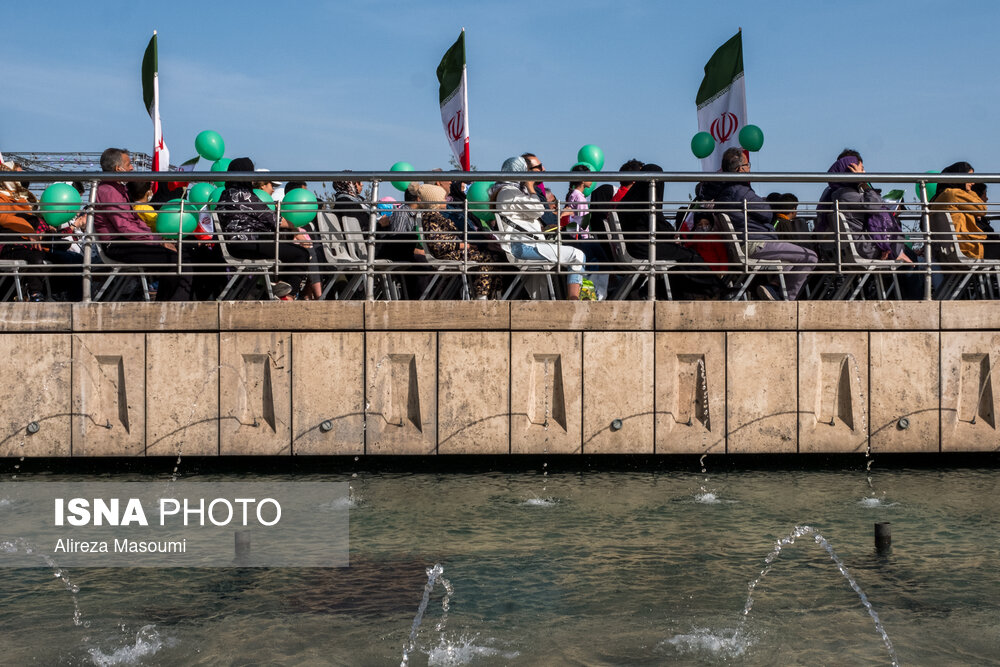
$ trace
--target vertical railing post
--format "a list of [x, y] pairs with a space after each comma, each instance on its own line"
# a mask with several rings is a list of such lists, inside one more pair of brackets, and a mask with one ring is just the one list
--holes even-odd
[[365, 297], [367, 301], [374, 301], [374, 275], [375, 237], [377, 222], [378, 198], [378, 190], [379, 180], [373, 180], [371, 190], [369, 206], [369, 232], [367, 236], [366, 247], [366, 274]]
[[177, 252], [176, 271], [178, 276], [178, 280], [180, 280], [183, 268], [182, 263], [183, 240], [184, 236], [183, 229], [185, 206], [186, 202], [182, 196], [180, 203], [179, 224], [177, 243]]
[[[469, 219], [468, 197], [463, 199], [463, 250], [462, 273], [462, 291], [461, 298], [464, 299], [466, 294], [470, 292], [468, 280], [468, 265], [469, 243], [468, 231]], [[469, 294], [470, 298], [473, 296]]]
[[743, 207], [743, 217], [744, 227], [743, 231], [744, 257], [744, 263], [743, 270], [745, 273], [749, 273], [750, 254], [749, 247], [748, 220], [748, 203], [745, 198], [742, 203]]
[[91, 267], [92, 263], [91, 250], [95, 211], [94, 212], [99, 181], [93, 180], [91, 186], [83, 242], [83, 265], [82, 288], [82, 299], [85, 304], [91, 302], [92, 284], [92, 274]]
[[839, 277], [842, 273], [842, 254], [840, 213], [839, 200], [834, 200], [834, 214], [833, 218], [836, 250], [836, 270]]
[[920, 184], [921, 207], [922, 211], [921, 216], [922, 229], [925, 237], [925, 259], [926, 263], [924, 291], [924, 300], [932, 300], [932, 295], [933, 276], [932, 273], [932, 262], [933, 258], [929, 211], [929, 205], [927, 193], [927, 185], [926, 181], [921, 181]]
[[647, 300], [651, 301], [655, 301], [656, 297], [656, 275], [655, 271], [656, 259], [656, 248], [655, 244], [656, 224], [656, 215], [655, 208], [656, 200], [655, 196], [656, 190], [656, 181], [651, 179], [648, 183], [649, 187], [649, 193], [648, 197], [649, 205], [649, 216], [648, 220], [649, 228], [649, 239], [648, 237], [649, 248], [648, 252], [649, 258], [649, 274], [647, 294]]

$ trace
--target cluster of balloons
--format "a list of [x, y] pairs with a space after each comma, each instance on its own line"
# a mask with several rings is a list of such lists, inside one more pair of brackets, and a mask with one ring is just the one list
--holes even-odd
[[[741, 147], [748, 151], [753, 152], [759, 151], [762, 147], [764, 140], [762, 129], [755, 125], [745, 125], [739, 132], [738, 139]], [[702, 131], [695, 134], [691, 141], [691, 149], [693, 154], [700, 159], [706, 158], [714, 152], [716, 147], [716, 141], [710, 133]]]
[[[313, 221], [318, 213], [318, 200], [314, 193], [304, 188], [300, 188], [286, 193], [281, 204], [281, 216], [295, 227], [301, 227]], [[206, 130], [199, 133], [195, 140], [195, 147], [200, 157], [212, 161], [211, 172], [227, 172], [232, 159], [223, 157], [225, 152], [225, 142], [218, 132]], [[187, 200], [196, 209], [206, 205], [213, 210], [225, 188], [225, 181], [200, 182], [188, 189]], [[254, 194], [272, 210], [276, 210], [277, 206], [271, 195], [261, 189], [255, 189]], [[187, 233], [186, 223], [176, 227]], [[172, 229], [175, 223], [171, 217], [169, 225]], [[158, 229], [163, 225], [158, 221]]]

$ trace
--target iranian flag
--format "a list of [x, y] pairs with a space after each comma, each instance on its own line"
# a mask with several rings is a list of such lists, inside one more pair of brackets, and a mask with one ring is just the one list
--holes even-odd
[[446, 52], [437, 69], [437, 76], [439, 83], [439, 99], [443, 125], [453, 153], [464, 171], [470, 171], [469, 136], [467, 80], [464, 33], [464, 28], [458, 39]]
[[[154, 147], [152, 161], [152, 171], [169, 171], [169, 152], [163, 140], [159, 108], [157, 38], [156, 30], [147, 46], [143, 59], [141, 71], [144, 103], [154, 125]], [[152, 186], [154, 192], [158, 189], [155, 181]]]
[[720, 168], [722, 155], [727, 148], [739, 145], [738, 137], [739, 131], [746, 123], [747, 116], [742, 48], [742, 33], [738, 32], [714, 53], [704, 68], [705, 75], [698, 92], [696, 100], [699, 131], [709, 132], [717, 143], [713, 153], [702, 160], [702, 169], [706, 172], [717, 172]]

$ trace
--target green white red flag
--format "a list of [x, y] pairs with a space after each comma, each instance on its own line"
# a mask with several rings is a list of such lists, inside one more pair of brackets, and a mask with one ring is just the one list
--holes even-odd
[[698, 92], [696, 100], [699, 131], [709, 132], [716, 141], [716, 147], [712, 154], [702, 160], [702, 171], [713, 172], [720, 170], [722, 155], [727, 148], [739, 145], [739, 130], [746, 125], [747, 115], [742, 49], [742, 35], [741, 31], [720, 47], [709, 60], [704, 69], [705, 75]]
[[470, 171], [467, 77], [464, 32], [464, 28], [458, 39], [446, 52], [437, 69], [437, 76], [439, 83], [439, 99], [443, 125], [452, 151], [463, 170]]
[[[163, 140], [159, 108], [158, 73], [157, 42], [157, 35], [155, 30], [144, 54], [141, 71], [144, 104], [154, 124], [154, 146], [152, 160], [152, 171], [169, 171], [169, 152]], [[155, 193], [157, 183], [153, 182], [153, 189]]]

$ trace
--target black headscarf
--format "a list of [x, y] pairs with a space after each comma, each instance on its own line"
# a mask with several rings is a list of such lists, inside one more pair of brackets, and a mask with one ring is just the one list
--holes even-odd
[[[941, 172], [943, 174], [970, 174], [970, 179], [973, 168], [968, 162], [960, 161], [952, 164], [944, 168]], [[934, 199], [939, 198], [946, 189], [956, 189], [965, 190], [965, 183], [938, 183]]]
[[[253, 172], [255, 169], [255, 165], [249, 157], [232, 158], [227, 170], [229, 172]], [[230, 181], [226, 180], [226, 188], [241, 188], [252, 189], [252, 181]]]

